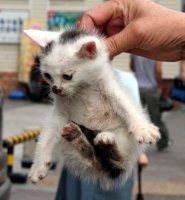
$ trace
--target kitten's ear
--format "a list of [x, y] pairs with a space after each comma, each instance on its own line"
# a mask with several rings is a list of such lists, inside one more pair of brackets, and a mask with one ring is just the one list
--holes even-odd
[[97, 53], [97, 49], [96, 44], [94, 41], [89, 41], [91, 42], [88, 42], [82, 45], [82, 46], [77, 54], [80, 58], [85, 58], [85, 57], [89, 58], [93, 58], [95, 57]]
[[43, 47], [45, 47], [47, 44], [49, 42], [58, 37], [56, 36], [59, 36], [60, 32], [55, 32], [45, 31], [30, 29], [26, 30], [24, 30], [24, 31], [28, 37], [29, 37], [40, 46]]

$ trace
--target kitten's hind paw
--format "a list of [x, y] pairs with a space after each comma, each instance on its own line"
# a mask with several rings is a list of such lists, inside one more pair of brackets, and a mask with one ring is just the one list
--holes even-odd
[[133, 133], [135, 138], [138, 143], [143, 144], [143, 143], [148, 144], [155, 144], [158, 140], [159, 142], [160, 137], [159, 128], [153, 124], [146, 124], [142, 126], [140, 125], [134, 128], [132, 132]]
[[101, 145], [99, 144], [106, 145], [114, 145], [115, 143], [115, 137], [112, 133], [108, 132], [103, 132], [101, 133], [100, 133], [95, 137], [94, 142], [95, 145]]
[[78, 126], [73, 123], [71, 123], [67, 124], [65, 127], [64, 125], [62, 136], [63, 137], [68, 141], [70, 142], [76, 138], [81, 135], [81, 131]]

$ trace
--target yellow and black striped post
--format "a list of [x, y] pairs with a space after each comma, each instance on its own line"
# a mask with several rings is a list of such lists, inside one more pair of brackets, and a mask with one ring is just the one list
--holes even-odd
[[33, 129], [35, 130], [30, 130], [23, 132], [23, 133], [12, 136], [9, 137], [3, 140], [3, 146], [6, 148], [8, 148], [17, 144], [19, 144], [27, 141], [30, 140], [36, 139], [40, 133], [41, 129]]
[[3, 147], [6, 148], [7, 148], [7, 172], [9, 176], [13, 183], [14, 182], [24, 182], [26, 181], [26, 177], [20, 174], [13, 173], [14, 155], [14, 146], [21, 143], [31, 140], [35, 139], [39, 136], [41, 129], [36, 129], [32, 130], [29, 130], [17, 135], [11, 136], [3, 140]]
[[14, 160], [14, 147], [12, 146], [13, 147], [9, 147], [7, 151], [7, 172], [8, 174], [12, 173]]

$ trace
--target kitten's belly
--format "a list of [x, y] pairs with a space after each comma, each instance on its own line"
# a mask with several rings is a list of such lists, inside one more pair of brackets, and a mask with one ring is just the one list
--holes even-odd
[[70, 110], [70, 120], [94, 130], [113, 130], [119, 127], [124, 126], [124, 122], [120, 119], [120, 117], [116, 115], [108, 101], [97, 92], [94, 91], [92, 95], [92, 93], [86, 95], [85, 98], [78, 98], [74, 99]]

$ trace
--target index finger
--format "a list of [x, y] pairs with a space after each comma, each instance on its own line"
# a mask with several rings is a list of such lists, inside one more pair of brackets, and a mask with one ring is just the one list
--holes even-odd
[[114, 13], [114, 9], [116, 5], [116, 3], [112, 1], [107, 1], [109, 2], [106, 2], [97, 6], [96, 7], [85, 12], [80, 21], [79, 26], [82, 27], [86, 27], [91, 29], [95, 27], [100, 28], [98, 27], [105, 26], [108, 21], [110, 20]]

